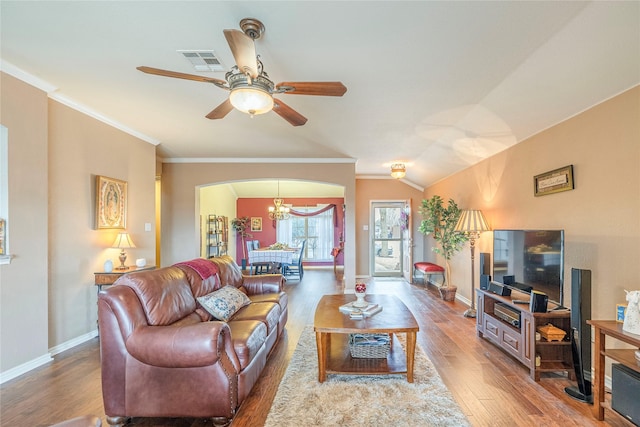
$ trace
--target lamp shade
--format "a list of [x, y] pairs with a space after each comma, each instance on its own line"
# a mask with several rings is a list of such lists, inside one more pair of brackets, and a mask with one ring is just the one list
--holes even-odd
[[115, 241], [112, 246], [114, 248], [119, 248], [123, 249], [130, 248], [134, 248], [136, 247], [134, 243], [132, 241], [130, 237], [127, 232], [123, 232], [118, 234]]
[[469, 233], [479, 233], [490, 230], [488, 225], [484, 216], [480, 210], [463, 210], [457, 223], [455, 229], [457, 231]]

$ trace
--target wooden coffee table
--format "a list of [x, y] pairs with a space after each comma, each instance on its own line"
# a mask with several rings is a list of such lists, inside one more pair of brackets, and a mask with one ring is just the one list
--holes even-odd
[[[338, 310], [341, 305], [355, 300], [355, 295], [324, 295], [319, 302], [315, 312], [314, 327], [316, 334], [318, 361], [318, 381], [324, 383], [327, 374], [379, 375], [384, 374], [406, 374], [407, 381], [412, 383], [416, 340], [416, 334], [419, 329], [418, 323], [411, 312], [400, 299], [392, 295], [371, 294], [365, 297], [368, 302], [377, 303], [383, 307], [382, 311], [370, 317], [360, 320], [351, 320], [348, 314], [343, 314]], [[389, 333], [393, 339], [389, 355], [385, 358], [360, 359], [351, 357], [347, 339], [350, 333]], [[398, 333], [406, 333], [406, 352], [404, 352], [397, 338]]]

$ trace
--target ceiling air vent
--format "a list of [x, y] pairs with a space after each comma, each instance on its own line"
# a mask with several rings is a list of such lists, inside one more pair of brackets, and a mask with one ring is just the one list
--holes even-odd
[[207, 71], [222, 72], [226, 70], [226, 68], [220, 59], [216, 55], [214, 51], [210, 50], [181, 50], [177, 51], [189, 61], [196, 71], [201, 71], [199, 72]]

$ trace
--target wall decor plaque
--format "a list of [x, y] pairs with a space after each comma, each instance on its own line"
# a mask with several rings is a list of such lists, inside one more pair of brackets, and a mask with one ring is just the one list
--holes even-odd
[[534, 193], [535, 197], [574, 189], [573, 168], [573, 164], [534, 176]]

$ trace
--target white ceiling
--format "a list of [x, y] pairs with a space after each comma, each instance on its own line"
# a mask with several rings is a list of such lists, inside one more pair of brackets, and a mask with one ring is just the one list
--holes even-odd
[[[357, 175], [388, 176], [391, 162], [406, 161], [408, 181], [425, 187], [640, 83], [640, 2], [583, 2], [573, 1], [499, 2], [371, 1], [308, 2], [134, 1], [4, 1], [0, 2], [2, 70], [14, 75], [32, 77], [52, 86], [51, 97], [84, 110], [159, 145], [159, 155], [166, 158], [243, 158], [264, 160], [274, 158], [355, 159]], [[262, 20], [267, 30], [255, 46], [273, 81], [342, 81], [349, 90], [342, 98], [282, 95], [277, 96], [309, 119], [306, 125], [294, 128], [274, 112], [252, 118], [235, 110], [220, 121], [203, 117], [227, 97], [228, 93], [210, 84], [144, 74], [135, 69], [141, 65], [224, 79], [224, 73], [197, 73], [177, 50], [213, 49], [228, 68], [235, 64], [222, 29], [239, 29], [239, 21], [247, 16]]]

